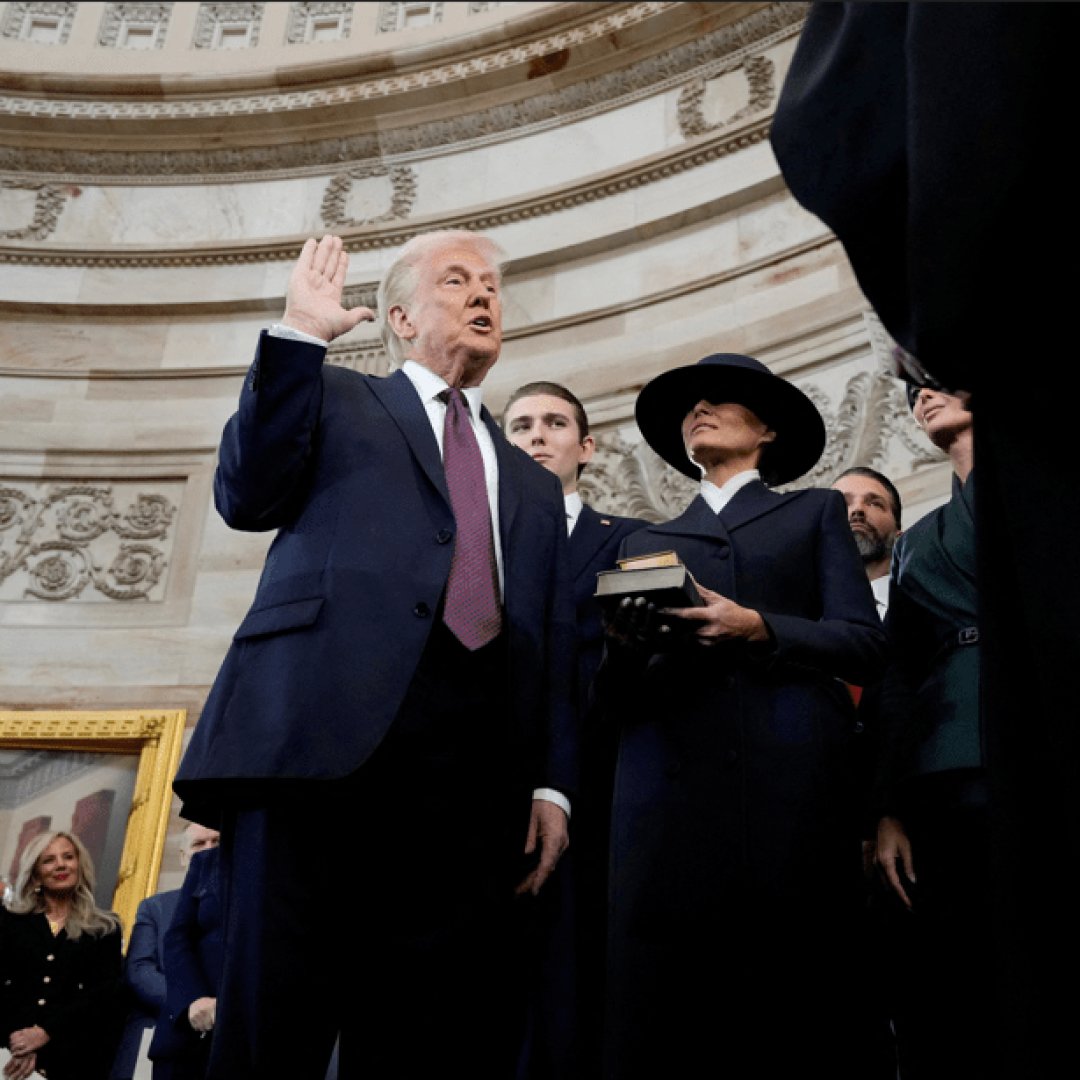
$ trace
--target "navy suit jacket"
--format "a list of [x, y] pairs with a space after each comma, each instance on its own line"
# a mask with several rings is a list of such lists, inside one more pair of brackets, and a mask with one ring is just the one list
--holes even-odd
[[186, 1010], [195, 1001], [204, 997], [218, 997], [223, 960], [224, 931], [217, 885], [220, 869], [220, 849], [215, 847], [195, 854], [181, 890], [173, 917], [165, 933], [163, 943], [163, 962], [167, 999], [152, 1041], [149, 1056], [154, 1060], [179, 1058], [194, 1052], [201, 1037], [190, 1027]]
[[579, 699], [584, 707], [590, 685], [598, 667], [602, 652], [603, 636], [599, 605], [594, 598], [598, 572], [614, 569], [620, 546], [624, 538], [648, 524], [645, 520], [603, 515], [584, 503], [570, 539], [569, 550], [570, 574], [578, 637], [578, 685]]
[[116, 1078], [129, 1078], [134, 1074], [143, 1032], [153, 1027], [166, 1003], [166, 984], [163, 970], [164, 936], [175, 912], [181, 890], [171, 890], [144, 899], [139, 905], [127, 952], [124, 970], [124, 983], [132, 1008], [128, 1015], [112, 1073]]
[[[241, 530], [276, 530], [252, 608], [235, 636], [174, 783], [188, 817], [213, 825], [222, 807], [264, 790], [268, 779], [334, 779], [353, 773], [373, 753], [397, 714], [439, 612], [454, 549], [455, 524], [438, 446], [419, 396], [403, 372], [379, 379], [323, 364], [325, 348], [263, 335], [236, 413], [225, 429], [215, 484], [216, 505], [228, 525]], [[558, 479], [508, 443], [486, 410], [482, 411], [498, 454], [500, 534], [505, 574], [503, 603], [514, 754], [507, 764], [523, 787], [575, 788], [576, 757], [570, 694], [573, 636], [567, 577], [565, 510]]]

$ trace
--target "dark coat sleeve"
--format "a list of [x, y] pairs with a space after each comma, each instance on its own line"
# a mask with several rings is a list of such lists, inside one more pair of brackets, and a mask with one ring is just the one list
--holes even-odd
[[1069, 171], [1061, 168], [1061, 133], [1072, 98], [1070, 55], [1078, 23], [1074, 4], [1028, 3], [815, 3], [801, 37], [771, 125], [771, 140], [785, 180], [797, 200], [823, 220], [843, 243], [861, 288], [894, 338], [948, 385], [973, 389], [985, 343], [995, 345], [1010, 326], [1029, 338], [1030, 319], [995, 318], [992, 313], [1054, 309], [1050, 289], [1064, 299], [1071, 288], [1067, 278], [1007, 272], [1009, 266], [1039, 262], [1037, 251], [1068, 249], [1077, 226], [1065, 213], [1042, 249], [1017, 207], [1071, 204]]
[[194, 855], [182, 888], [175, 913], [164, 938], [164, 966], [169, 1014], [176, 1023], [187, 1023], [187, 1007], [202, 997], [216, 997], [220, 978], [220, 951], [222, 931], [220, 906], [217, 897], [218, 852], [216, 848]]
[[290, 340], [285, 343], [263, 331], [252, 367], [244, 384], [238, 410], [225, 427], [214, 486], [216, 508], [230, 528], [247, 531], [263, 531], [288, 525], [302, 506], [305, 486], [312, 463], [323, 393], [321, 373], [325, 348]]
[[822, 504], [817, 525], [816, 572], [822, 607], [820, 617], [814, 618], [759, 609], [775, 641], [776, 647], [770, 662], [814, 669], [856, 685], [865, 685], [882, 676], [886, 661], [886, 640], [861, 563], [854, 555], [854, 545], [842, 496], [831, 491]]
[[166, 1000], [166, 985], [159, 946], [164, 928], [159, 924], [159, 920], [166, 910], [171, 910], [171, 905], [163, 903], [163, 896], [149, 897], [140, 903], [129, 943], [125, 964], [124, 981], [147, 1011], [156, 1016], [164, 1007]]

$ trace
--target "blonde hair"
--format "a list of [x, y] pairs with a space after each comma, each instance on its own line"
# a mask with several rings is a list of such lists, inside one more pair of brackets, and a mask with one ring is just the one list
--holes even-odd
[[486, 236], [466, 230], [442, 230], [417, 235], [406, 243], [381, 280], [376, 294], [377, 327], [393, 368], [400, 367], [408, 357], [405, 345], [390, 325], [388, 316], [391, 307], [407, 304], [413, 297], [418, 281], [418, 266], [432, 251], [450, 244], [457, 244], [470, 247], [488, 261], [496, 269], [500, 286], [507, 259], [502, 249]]
[[23, 853], [23, 861], [14, 890], [14, 896], [6, 905], [9, 911], [17, 914], [45, 912], [45, 899], [36, 875], [38, 864], [49, 845], [57, 839], [66, 839], [73, 845], [78, 857], [78, 879], [71, 901], [64, 928], [69, 938], [76, 939], [83, 933], [101, 935], [119, 927], [119, 919], [114, 913], [98, 908], [94, 900], [95, 874], [92, 860], [84, 845], [75, 835], [65, 832], [51, 831], [40, 834], [29, 843]]

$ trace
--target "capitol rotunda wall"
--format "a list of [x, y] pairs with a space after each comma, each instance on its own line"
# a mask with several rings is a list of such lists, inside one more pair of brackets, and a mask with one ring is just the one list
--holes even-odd
[[[889, 341], [860, 293], [839, 243], [788, 194], [767, 141], [770, 119], [806, 12], [803, 3], [256, 4], [0, 3], [0, 674], [3, 708], [188, 708], [192, 724], [254, 591], [270, 537], [229, 532], [211, 506], [216, 444], [236, 401], [259, 331], [280, 316], [288, 273], [305, 238], [337, 232], [349, 248], [348, 302], [373, 305], [376, 283], [401, 243], [420, 231], [461, 227], [486, 232], [509, 253], [503, 356], [485, 385], [485, 400], [496, 414], [516, 385], [539, 378], [565, 382], [585, 401], [599, 451], [583, 480], [585, 499], [608, 511], [664, 519], [685, 506], [691, 486], [644, 447], [632, 417], [635, 395], [652, 376], [715, 351], [749, 352], [806, 390], [828, 420], [829, 447], [807, 483], [827, 484], [849, 464], [870, 464], [896, 478], [912, 521], [948, 492], [949, 464], [923, 440], [889, 371]], [[369, 325], [332, 344], [328, 362], [383, 375], [388, 360]]]

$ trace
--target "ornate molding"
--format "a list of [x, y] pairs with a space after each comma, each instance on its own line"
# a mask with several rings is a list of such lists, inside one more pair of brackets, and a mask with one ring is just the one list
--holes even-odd
[[390, 373], [391, 367], [388, 355], [381, 342], [367, 342], [358, 344], [338, 345], [332, 344], [327, 351], [325, 363], [345, 368], [369, 375], [384, 376]]
[[406, 28], [406, 20], [409, 8], [428, 8], [431, 16], [430, 21], [421, 25], [429, 25], [438, 23], [442, 21], [444, 4], [440, 2], [421, 4], [417, 3], [413, 4], [402, 2], [389, 2], [385, 0], [379, 6], [379, 11], [376, 29], [378, 33], [388, 33], [400, 31]]
[[308, 44], [316, 41], [315, 29], [319, 20], [337, 19], [339, 31], [337, 37], [330, 40], [341, 40], [350, 37], [355, 2], [300, 2], [291, 4], [285, 40], [286, 44]]
[[749, 103], [727, 119], [709, 123], [704, 112], [704, 100], [708, 79], [697, 78], [679, 94], [677, 105], [677, 120], [684, 138], [692, 138], [724, 128], [772, 107], [776, 96], [775, 77], [775, 66], [767, 57], [752, 56], [736, 66], [732, 66], [731, 71], [742, 71], [746, 78], [749, 90]]
[[[0, 172], [71, 182], [207, 183], [214, 175], [234, 181], [322, 174], [347, 162], [359, 165], [378, 160], [390, 165], [483, 146], [558, 127], [676, 88], [691, 78], [702, 82], [745, 65], [751, 52], [758, 53], [798, 31], [806, 12], [803, 3], [778, 3], [706, 35], [624, 69], [532, 97], [443, 120], [320, 141], [278, 141], [273, 145], [230, 149], [134, 152], [0, 147]], [[57, 101], [0, 96], [0, 113], [19, 117], [50, 116], [53, 104], [84, 120], [158, 120], [223, 117], [249, 113], [261, 115], [329, 105], [346, 106], [360, 94], [377, 98], [370, 82], [309, 91], [241, 98], [215, 98], [180, 102], [128, 101], [121, 102]], [[411, 80], [407, 89], [448, 82], [494, 70], [496, 58], [490, 55], [469, 62], [388, 80], [395, 84]], [[557, 50], [566, 35], [591, 41], [597, 23], [505, 52], [504, 58], [521, 54], [520, 63]], [[608, 16], [609, 21], [633, 13], [637, 22], [673, 5], [645, 4]], [[748, 66], [749, 77], [759, 67]]]
[[98, 38], [99, 45], [109, 48], [126, 48], [121, 39], [122, 32], [136, 27], [150, 29], [153, 36], [153, 49], [164, 48], [173, 7], [173, 3], [106, 3]]
[[[541, 199], [528, 197], [496, 204], [484, 210], [417, 220], [411, 224], [389, 225], [367, 235], [345, 236], [344, 241], [349, 252], [400, 246], [420, 231], [447, 229], [484, 230], [585, 205], [709, 163], [768, 139], [768, 120], [759, 120], [701, 144], [689, 144], [661, 157], [597, 179], [591, 179]], [[60, 266], [105, 266], [128, 267], [226, 265], [296, 259], [306, 237], [295, 238], [226, 248], [147, 249], [105, 250], [0, 248], [0, 263]]]
[[[325, 192], [320, 211], [323, 221], [328, 228], [335, 229], [357, 228], [407, 218], [416, 199], [417, 187], [417, 177], [415, 172], [408, 164], [388, 167], [382, 161], [370, 164], [359, 166], [338, 174], [331, 179]], [[380, 177], [387, 177], [390, 185], [389, 204], [386, 210], [381, 213], [362, 218], [352, 218], [347, 213], [348, 198], [355, 182]]]
[[[0, 36], [21, 40], [29, 40], [27, 34], [28, 20], [37, 15], [56, 19], [58, 24], [57, 39], [47, 44], [65, 45], [69, 38], [78, 4], [74, 2], [13, 2], [6, 5], [3, 22], [0, 26]], [[39, 45], [44, 42], [32, 42]]]
[[579, 486], [584, 501], [602, 511], [619, 515], [637, 517], [656, 522], [668, 520], [682, 512], [697, 492], [697, 484], [667, 465], [642, 440], [633, 446], [619, 432], [607, 432], [597, 436], [593, 460], [582, 475]]
[[0, 190], [20, 190], [36, 192], [34, 212], [31, 221], [25, 226], [4, 230], [0, 228], [0, 240], [46, 240], [55, 229], [66, 201], [66, 194], [60, 186], [48, 183], [27, 183], [11, 180], [0, 180]]
[[233, 27], [243, 27], [247, 33], [246, 48], [254, 48], [258, 43], [265, 3], [222, 2], [218, 3], [200, 3], [192, 46], [196, 49], [213, 49], [230, 47], [221, 45], [222, 35]]
[[89, 585], [106, 599], [121, 602], [146, 599], [161, 580], [167, 564], [165, 545], [177, 507], [166, 496], [135, 489], [125, 510], [117, 509], [112, 487], [90, 484], [44, 484], [6, 480], [0, 488], [0, 585], [7, 583], [8, 600], [19, 598], [13, 587], [15, 581], [21, 582], [23, 600], [62, 601], [80, 599]]

